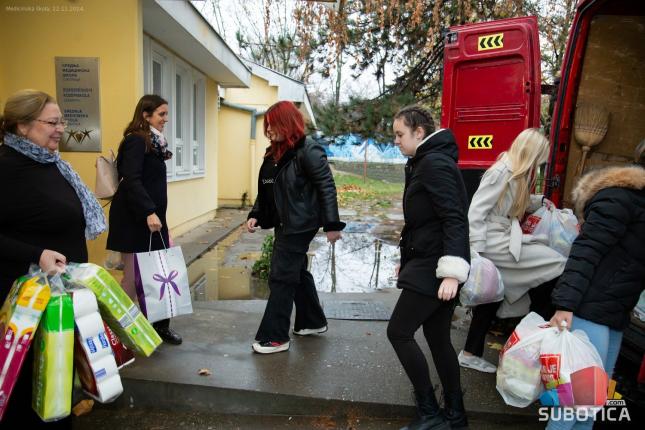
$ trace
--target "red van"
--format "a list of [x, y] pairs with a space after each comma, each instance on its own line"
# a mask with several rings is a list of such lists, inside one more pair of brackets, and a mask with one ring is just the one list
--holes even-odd
[[[570, 206], [569, 194], [577, 179], [576, 168], [581, 158], [581, 147], [573, 135], [576, 109], [581, 106], [603, 107], [610, 114], [607, 135], [589, 154], [585, 167], [632, 163], [634, 149], [645, 137], [645, 0], [580, 0], [572, 23], [562, 64], [560, 80], [552, 98], [553, 112], [550, 123], [551, 156], [544, 183], [544, 192], [559, 206]], [[445, 38], [443, 91], [441, 125], [454, 130], [460, 150], [460, 165], [470, 196], [476, 189], [481, 175], [510, 144], [519, 132], [528, 127], [539, 127], [541, 102], [540, 45], [536, 17], [524, 17], [452, 27]], [[632, 323], [625, 332], [619, 365], [629, 363], [634, 370], [626, 379], [624, 389], [636, 384], [639, 365], [641, 369], [639, 381], [642, 387], [645, 382], [645, 324], [633, 315]], [[645, 405], [643, 392], [636, 389], [630, 395]]]

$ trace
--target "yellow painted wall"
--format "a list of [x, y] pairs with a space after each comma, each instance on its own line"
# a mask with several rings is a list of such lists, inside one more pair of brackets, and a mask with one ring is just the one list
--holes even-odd
[[[219, 177], [218, 200], [220, 206], [240, 206], [243, 193], [247, 193], [247, 202], [253, 202], [257, 194], [257, 181], [259, 168], [262, 162], [265, 150], [270, 143], [263, 133], [263, 115], [257, 116], [256, 125], [256, 139], [253, 143], [250, 138], [251, 126], [251, 113], [222, 105], [220, 112], [218, 179]], [[278, 101], [278, 87], [270, 86], [267, 80], [252, 75], [250, 89], [226, 89], [225, 98], [227, 102], [242, 105], [262, 111]]]
[[205, 160], [205, 176], [201, 178], [171, 182], [168, 187], [168, 196], [169, 202], [167, 215], [168, 223], [174, 236], [178, 236], [207, 221], [213, 219], [217, 208], [218, 194], [218, 158], [222, 155], [218, 154], [218, 144], [220, 124], [219, 113], [217, 108], [218, 98], [217, 84], [213, 80], [206, 78], [206, 95], [205, 99], [206, 107]]
[[226, 89], [225, 97], [227, 101], [261, 109], [265, 109], [278, 101], [278, 87], [269, 85], [269, 82], [255, 75], [252, 75], [251, 84], [249, 88], [232, 88]]
[[[0, 56], [3, 60], [0, 69], [0, 105], [4, 106], [5, 99], [15, 91], [26, 88], [35, 88], [56, 96], [54, 57], [59, 56], [82, 57], [99, 57], [100, 102], [103, 154], [112, 149], [116, 152], [124, 128], [130, 119], [135, 106], [143, 91], [142, 28], [141, 2], [130, 0], [92, 1], [46, 0], [11, 0], [11, 6], [17, 7], [15, 11], [9, 10], [3, 1], [0, 11]], [[93, 190], [95, 179], [95, 161], [98, 153], [63, 153], [63, 158], [70, 162], [86, 184]], [[89, 242], [90, 260], [101, 264], [105, 256], [105, 243], [107, 234], [103, 234], [99, 239]], [[65, 8], [81, 8], [75, 11], [61, 11]], [[41, 9], [31, 10], [36, 4]]]
[[246, 192], [249, 196], [251, 191], [250, 160], [250, 122], [251, 114], [240, 110], [230, 108], [222, 105], [220, 111], [220, 117], [218, 159], [218, 181], [219, 185], [218, 198], [220, 206], [240, 206], [242, 194]]

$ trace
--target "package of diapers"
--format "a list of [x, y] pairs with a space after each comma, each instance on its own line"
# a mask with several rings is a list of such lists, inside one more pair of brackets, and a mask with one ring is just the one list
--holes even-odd
[[122, 393], [123, 389], [115, 359], [98, 310], [98, 305], [94, 293], [87, 289], [77, 289], [72, 292], [76, 333], [76, 339], [74, 359], [81, 384], [86, 393], [100, 402], [104, 403], [112, 401]]
[[73, 284], [79, 284], [89, 289], [96, 295], [102, 316], [110, 327], [124, 344], [130, 349], [145, 356], [150, 356], [162, 342], [160, 337], [149, 322], [123, 290], [118, 282], [102, 267], [89, 263], [82, 264], [68, 264], [66, 282]]
[[68, 416], [71, 412], [73, 372], [74, 334], [74, 313], [71, 295], [65, 294], [53, 294], [43, 314], [36, 336], [34, 346], [34, 362], [32, 400], [32, 407], [43, 421], [53, 421]]
[[50, 289], [46, 275], [39, 273], [32, 276], [27, 276], [19, 278], [12, 287], [0, 311], [0, 332], [2, 339], [0, 346], [0, 420], [5, 412], [12, 391], [30, 346], [43, 312], [50, 298]]

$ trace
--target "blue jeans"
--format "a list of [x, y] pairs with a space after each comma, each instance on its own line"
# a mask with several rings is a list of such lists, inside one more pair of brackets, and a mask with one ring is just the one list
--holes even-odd
[[[581, 329], [588, 335], [590, 341], [596, 348], [602, 360], [604, 370], [607, 374], [608, 378], [611, 378], [621, 345], [623, 333], [624, 332], [612, 329], [607, 326], [599, 324], [586, 320], [574, 315], [571, 330]], [[583, 421], [571, 420], [566, 421], [562, 419], [557, 421], [549, 420], [546, 430], [567, 430], [572, 429], [577, 430], [592, 429], [594, 422], [593, 417]], [[562, 413], [558, 416], [562, 417]]]

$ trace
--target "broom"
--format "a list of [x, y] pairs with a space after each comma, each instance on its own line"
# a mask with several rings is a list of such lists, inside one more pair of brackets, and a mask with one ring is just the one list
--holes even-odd
[[576, 109], [574, 124], [574, 135], [577, 142], [581, 145], [582, 149], [581, 158], [576, 169], [576, 176], [580, 176], [584, 171], [586, 160], [589, 152], [591, 148], [599, 144], [605, 136], [608, 128], [609, 117], [609, 113], [603, 108], [591, 105], [578, 105]]

